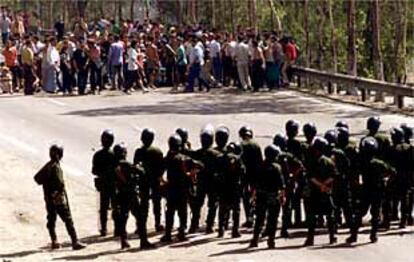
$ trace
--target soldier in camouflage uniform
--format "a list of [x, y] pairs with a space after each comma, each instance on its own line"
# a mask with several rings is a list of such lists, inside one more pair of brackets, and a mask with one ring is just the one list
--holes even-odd
[[143, 168], [137, 165], [132, 164], [126, 160], [127, 154], [127, 150], [125, 144], [121, 143], [114, 147], [114, 153], [118, 162], [116, 170], [116, 177], [117, 199], [118, 207], [120, 212], [119, 219], [119, 224], [121, 247], [123, 249], [131, 247], [129, 246], [126, 228], [129, 212], [133, 213], [138, 222], [138, 227], [141, 249], [147, 249], [152, 248], [155, 246], [149, 242], [147, 237], [146, 218], [147, 207], [141, 203], [146, 200], [145, 199], [147, 192], [148, 179]]
[[218, 163], [221, 168], [219, 173], [220, 177], [219, 200], [219, 224], [218, 237], [223, 237], [225, 228], [231, 211], [233, 220], [232, 238], [237, 238], [241, 236], [239, 232], [240, 216], [240, 203], [242, 192], [241, 180], [245, 173], [245, 168], [241, 159], [242, 149], [240, 143], [230, 143], [227, 147], [226, 152], [219, 157]]
[[57, 239], [56, 231], [55, 229], [57, 216], [59, 216], [65, 224], [68, 233], [71, 239], [73, 249], [78, 250], [87, 247], [79, 241], [74, 227], [68, 200], [63, 177], [63, 172], [60, 166], [60, 162], [63, 157], [63, 147], [56, 145], [52, 145], [49, 150], [50, 160], [34, 177], [34, 179], [38, 184], [43, 186], [44, 196], [47, 214], [47, 227], [51, 240], [51, 249], [57, 249], [61, 247]]
[[380, 210], [382, 201], [389, 177], [393, 175], [395, 171], [392, 167], [377, 157], [379, 148], [377, 140], [373, 137], [365, 137], [361, 142], [360, 153], [361, 161], [360, 172], [361, 170], [363, 191], [362, 204], [362, 208], [356, 212], [357, 222], [353, 228], [351, 228], [351, 236], [347, 239], [347, 243], [352, 243], [357, 241], [358, 231], [359, 226], [362, 224], [362, 220], [369, 208], [371, 215], [371, 229], [370, 240], [374, 243], [378, 241], [377, 234], [379, 223]]
[[101, 228], [100, 230], [101, 236], [106, 236], [107, 232], [107, 214], [111, 205], [112, 209], [112, 217], [114, 221], [115, 235], [119, 235], [117, 222], [118, 220], [118, 210], [116, 209], [115, 196], [115, 186], [116, 174], [115, 170], [117, 163], [113, 152], [111, 148], [114, 141], [114, 135], [112, 130], [104, 130], [101, 136], [102, 149], [94, 154], [92, 162], [92, 173], [95, 177], [95, 187], [100, 195], [100, 220]]
[[254, 141], [253, 136], [253, 132], [251, 128], [247, 126], [243, 126], [239, 131], [239, 135], [241, 139], [242, 151], [241, 159], [245, 166], [246, 170], [245, 176], [242, 179], [242, 196], [244, 209], [245, 213], [246, 221], [243, 225], [244, 227], [251, 228], [253, 225], [254, 211], [254, 201], [253, 197], [254, 191], [254, 187], [260, 168], [263, 158], [260, 146]]
[[277, 157], [281, 154], [281, 150], [273, 144], [265, 148], [265, 159], [261, 166], [261, 168], [256, 180], [256, 219], [254, 229], [253, 238], [250, 243], [250, 247], [257, 247], [260, 234], [266, 218], [267, 216], [267, 221], [266, 221], [268, 233], [268, 247], [271, 249], [275, 247], [275, 237], [277, 226], [277, 221], [279, 214], [281, 205], [284, 203], [284, 194], [285, 186], [284, 177], [282, 173], [282, 167], [277, 162]]
[[142, 207], [147, 210], [146, 214], [148, 213], [149, 201], [149, 197], [151, 197], [153, 205], [153, 211], [155, 222], [155, 228], [156, 232], [159, 232], [165, 230], [161, 224], [161, 195], [160, 188], [162, 177], [164, 170], [163, 153], [159, 148], [152, 145], [154, 140], [155, 134], [153, 130], [149, 129], [143, 129], [141, 136], [142, 147], [137, 149], [134, 156], [134, 164], [142, 166], [144, 168], [146, 176], [148, 177], [149, 185], [145, 185], [146, 189], [150, 190], [152, 192], [145, 192], [144, 197], [142, 200]]
[[307, 211], [308, 235], [304, 246], [312, 246], [314, 243], [314, 239], [316, 223], [316, 215], [323, 215], [327, 216], [330, 244], [334, 244], [337, 240], [335, 236], [335, 226], [334, 205], [332, 197], [332, 191], [337, 173], [334, 162], [324, 154], [328, 146], [328, 142], [323, 138], [319, 137], [315, 137], [310, 148], [317, 160], [317, 165], [314, 173], [310, 173], [308, 177], [310, 186], [310, 193]]

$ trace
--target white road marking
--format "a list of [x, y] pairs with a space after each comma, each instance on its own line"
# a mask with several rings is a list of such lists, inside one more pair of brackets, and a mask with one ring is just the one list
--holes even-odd
[[13, 145], [24, 151], [28, 152], [32, 154], [36, 154], [40, 152], [37, 149], [30, 145], [12, 136], [9, 136], [5, 134], [0, 134], [0, 139], [4, 140], [5, 142]]
[[66, 106], [66, 104], [55, 99], [51, 98], [49, 98], [48, 101], [54, 104], [61, 106]]

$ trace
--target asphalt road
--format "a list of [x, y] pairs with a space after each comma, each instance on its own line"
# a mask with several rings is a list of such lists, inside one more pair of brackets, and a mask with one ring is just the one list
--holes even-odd
[[[260, 249], [246, 250], [251, 234], [245, 234], [242, 239], [234, 240], [227, 238], [220, 240], [215, 239], [215, 235], [195, 236], [188, 242], [160, 248], [154, 251], [135, 253], [136, 249], [125, 252], [119, 252], [119, 244], [112, 239], [101, 239], [96, 237], [97, 229], [96, 198], [90, 173], [92, 156], [99, 147], [100, 132], [108, 127], [114, 130], [117, 142], [123, 141], [128, 144], [130, 159], [135, 148], [140, 145], [139, 140], [140, 131], [147, 126], [157, 131], [155, 144], [166, 150], [168, 136], [178, 127], [189, 128], [191, 140], [195, 148], [199, 145], [197, 137], [202, 127], [209, 123], [215, 126], [225, 123], [231, 130], [231, 140], [237, 140], [237, 130], [246, 123], [251, 126], [259, 143], [263, 146], [270, 144], [275, 133], [283, 132], [285, 121], [295, 119], [303, 123], [311, 121], [316, 123], [321, 134], [332, 127], [337, 120], [345, 120], [350, 124], [352, 133], [359, 137], [364, 134], [366, 117], [379, 114], [383, 122], [382, 130], [386, 130], [403, 122], [414, 125], [414, 119], [409, 117], [314, 97], [291, 91], [282, 91], [274, 93], [238, 94], [231, 91], [215, 91], [210, 94], [170, 94], [165, 89], [146, 94], [136, 93], [130, 96], [122, 94], [105, 94], [101, 96], [65, 97], [40, 95], [35, 97], [11, 96], [0, 96], [0, 180], [0, 208], [5, 217], [0, 222], [0, 257], [7, 260], [24, 259], [31, 261], [63, 259], [68, 260], [126, 260], [130, 259], [147, 260], [206, 260], [257, 261], [273, 259], [319, 261], [337, 260], [372, 261], [411, 261], [409, 245], [414, 244], [412, 228], [389, 232], [375, 245], [368, 245], [368, 235], [362, 235], [360, 244], [350, 247], [342, 244], [327, 246], [328, 237], [324, 235], [317, 238], [315, 248], [299, 248], [304, 240], [304, 230], [295, 232], [295, 239], [276, 241], [279, 250], [272, 251], [262, 250], [266, 245], [262, 243]], [[63, 164], [75, 223], [81, 238], [91, 244], [86, 251], [72, 252], [68, 249], [56, 252], [50, 252], [44, 248], [48, 241], [41, 189], [34, 184], [31, 176], [48, 160], [48, 148], [54, 141], [65, 145], [65, 154]], [[63, 228], [59, 223], [59, 235], [63, 241], [68, 239]], [[154, 225], [149, 220], [148, 226], [151, 231]], [[159, 236], [150, 239], [157, 243]], [[133, 246], [137, 246], [139, 241], [134, 239]], [[346, 235], [341, 235], [342, 242]]]

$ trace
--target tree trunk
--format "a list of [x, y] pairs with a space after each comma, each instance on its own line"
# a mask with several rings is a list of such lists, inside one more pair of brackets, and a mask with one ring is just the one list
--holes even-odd
[[305, 61], [305, 65], [306, 67], [310, 67], [311, 61], [310, 47], [309, 30], [308, 9], [309, 5], [309, 0], [303, 0], [303, 12], [304, 26], [305, 50], [305, 56], [306, 54]]
[[395, 7], [396, 14], [395, 12], [396, 17], [395, 30], [395, 43], [394, 63], [392, 63], [396, 66], [392, 68], [394, 68], [394, 80], [398, 83], [405, 83], [407, 75], [407, 63], [406, 59], [407, 51], [406, 53], [407, 45], [407, 21], [408, 11], [407, 13], [408, 8], [407, 7], [408, 1], [404, 0], [397, 0], [394, 2], [396, 9]]
[[231, 22], [232, 32], [235, 33], [235, 29], [234, 14], [233, 0], [228, 0], [230, 5], [230, 18]]
[[[331, 40], [332, 63], [332, 71], [333, 73], [337, 73], [338, 68], [338, 64], [337, 43], [336, 28], [335, 24], [333, 14], [332, 0], [327, 0], [327, 7], [330, 30]], [[333, 92], [337, 94], [337, 86], [334, 82], [333, 87]]]
[[[355, 0], [347, 0], [347, 33], [348, 37], [347, 58], [347, 73], [353, 76], [357, 76], [357, 61], [356, 38], [356, 4]], [[349, 86], [347, 92], [348, 94], [353, 95], [357, 95], [357, 88], [354, 86]]]
[[333, 11], [332, 0], [327, 0], [328, 15], [330, 28], [331, 36], [331, 41], [332, 61], [332, 70], [335, 74], [337, 72], [338, 64], [337, 44], [336, 28], [333, 15]]
[[320, 70], [324, 70], [325, 68], [324, 62], [325, 50], [325, 21], [326, 19], [324, 9], [325, 1], [321, 1], [317, 3], [318, 19], [318, 49], [317, 56], [318, 66]]
[[123, 18], [123, 11], [122, 13], [123, 9], [123, 4], [122, 0], [118, 0], [118, 20], [120, 23]]
[[135, 0], [130, 0], [130, 20], [133, 21], [134, 19], [134, 8]]
[[53, 1], [49, 0], [48, 3], [48, 26], [47, 24], [48, 29], [52, 28], [53, 18], [53, 3], [54, 5]]
[[177, 23], [178, 25], [182, 25], [183, 22], [182, 15], [181, 1], [179, 0], [174, 1], [176, 2], [177, 19]]
[[[275, 18], [276, 26], [276, 31], [280, 37], [282, 35], [283, 31], [282, 23], [280, 18], [278, 14], [274, 5], [274, 4], [273, 0], [268, 0], [269, 5], [272, 13], [272, 20]], [[273, 23], [272, 21], [272, 25], [273, 26], [274, 26]]]
[[256, 0], [252, 0], [252, 16], [253, 28], [256, 35], [258, 31], [257, 16], [257, 5]]
[[[371, 12], [371, 21], [372, 33], [373, 55], [374, 71], [375, 79], [384, 81], [383, 61], [381, 49], [381, 40], [380, 29], [381, 23], [380, 25], [379, 8], [379, 0], [371, 0], [370, 4]], [[384, 101], [384, 94], [381, 92], [376, 92], [375, 101], [380, 102]]]

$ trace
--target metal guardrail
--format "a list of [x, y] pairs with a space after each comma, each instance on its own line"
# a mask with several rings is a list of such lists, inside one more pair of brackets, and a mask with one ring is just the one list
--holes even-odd
[[361, 92], [362, 101], [366, 101], [368, 95], [369, 95], [368, 91], [372, 91], [383, 92], [394, 96], [394, 103], [400, 108], [404, 108], [404, 97], [414, 97], [414, 88], [408, 85], [394, 83], [382, 81], [366, 78], [337, 73], [334, 73], [307, 68], [296, 66], [292, 66], [292, 73], [297, 76], [298, 86], [301, 87], [303, 83], [303, 79], [308, 79], [312, 81], [316, 80], [322, 83], [326, 83], [328, 86], [328, 90], [331, 94], [333, 92], [332, 85], [335, 84], [339, 86], [350, 86], [358, 88]]

